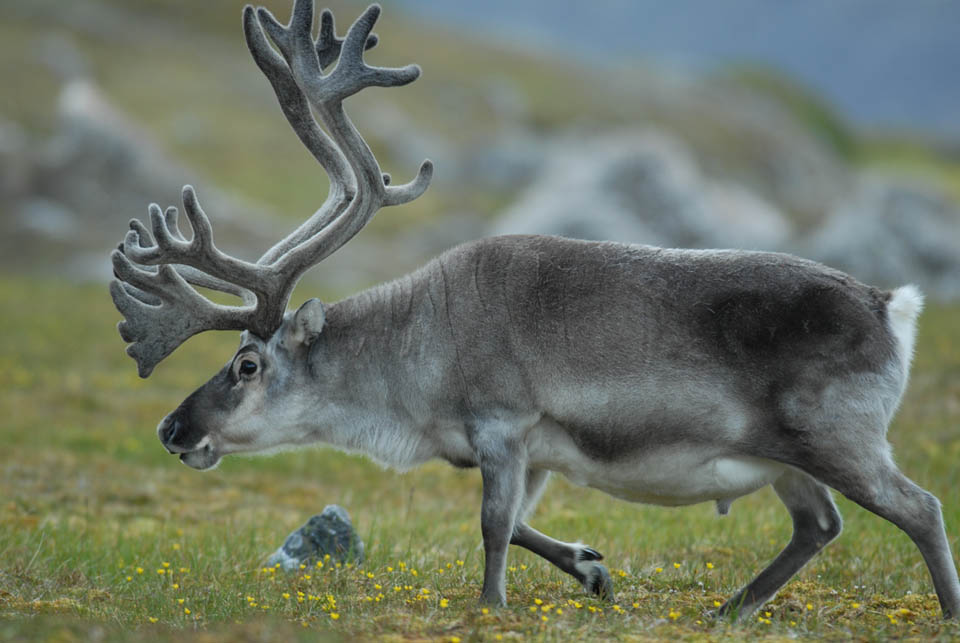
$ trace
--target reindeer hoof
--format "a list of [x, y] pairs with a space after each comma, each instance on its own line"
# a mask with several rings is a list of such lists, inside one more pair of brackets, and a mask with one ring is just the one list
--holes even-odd
[[603, 560], [604, 556], [592, 548], [584, 547], [579, 550], [577, 558], [578, 558], [578, 562], [582, 561]]
[[614, 592], [612, 579], [606, 567], [601, 564], [594, 564], [591, 568], [585, 575], [584, 586], [587, 591], [607, 601], [614, 602]]

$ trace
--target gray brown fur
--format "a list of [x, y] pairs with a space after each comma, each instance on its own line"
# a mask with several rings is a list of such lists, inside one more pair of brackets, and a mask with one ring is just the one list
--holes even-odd
[[[570, 574], [590, 592], [612, 597], [612, 583], [598, 553], [585, 545], [555, 541], [527, 524], [551, 472], [631, 501], [670, 505], [714, 501], [724, 514], [735, 499], [771, 484], [795, 523], [793, 538], [777, 558], [721, 608], [721, 613], [743, 617], [764, 604], [843, 527], [828, 486], [899, 526], [914, 540], [928, 565], [945, 617], [960, 614], [960, 590], [937, 499], [904, 477], [893, 463], [885, 434], [906, 386], [922, 296], [911, 286], [885, 293], [821, 265], [791, 256], [759, 252], [674, 250], [538, 236], [496, 237], [452, 249], [411, 274], [328, 306], [312, 299], [295, 312], [277, 313], [308, 261], [320, 260], [355, 235], [379, 207], [415, 198], [429, 181], [429, 164], [412, 183], [392, 192], [365, 144], [342, 113], [341, 99], [366, 85], [408, 82], [413, 71], [368, 70], [360, 59], [378, 10], [368, 9], [340, 45], [326, 16], [316, 43], [310, 33], [312, 2], [296, 0], [292, 25], [283, 28], [267, 12], [244, 10], [245, 33], [258, 64], [269, 77], [298, 136], [331, 174], [334, 187], [323, 208], [255, 264], [243, 264], [214, 250], [207, 221], [190, 190], [184, 200], [199, 242], [186, 242], [170, 212], [152, 211], [153, 236], [138, 222], [114, 257], [119, 279], [111, 290], [129, 325], [121, 328], [144, 375], [191, 333], [210, 328], [246, 328], [234, 359], [159, 424], [158, 434], [165, 447], [194, 469], [210, 469], [224, 456], [323, 443], [367, 454], [384, 464], [405, 469], [434, 458], [480, 469], [483, 485], [481, 524], [485, 555], [482, 601], [504, 605], [506, 557], [510, 543], [530, 549]], [[191, 283], [244, 294], [248, 309], [221, 309], [193, 298]], [[324, 91], [321, 63], [333, 60], [337, 47], [347, 73]], [[311, 105], [330, 132], [329, 139], [309, 117]], [[283, 55], [270, 50], [261, 29], [266, 28]], [[172, 330], [163, 324], [185, 318]]]

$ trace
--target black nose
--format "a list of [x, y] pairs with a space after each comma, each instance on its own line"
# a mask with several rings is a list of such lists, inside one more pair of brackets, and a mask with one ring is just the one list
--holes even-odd
[[183, 424], [177, 415], [166, 417], [159, 431], [159, 436], [162, 443], [169, 450], [177, 436], [182, 430]]

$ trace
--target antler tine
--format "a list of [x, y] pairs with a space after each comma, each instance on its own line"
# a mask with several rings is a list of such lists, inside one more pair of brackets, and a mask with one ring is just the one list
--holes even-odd
[[[145, 266], [161, 266], [159, 272], [139, 267], [140, 273], [120, 273], [115, 259], [114, 267], [121, 279], [140, 289], [157, 296], [163, 296], [155, 290], [170, 286], [168, 281], [138, 283], [145, 279], [142, 275], [159, 275], [165, 267], [170, 267], [184, 280], [198, 286], [211, 288], [241, 297], [245, 304], [251, 304], [256, 298], [257, 305], [247, 327], [259, 335], [268, 336], [282, 319], [286, 300], [279, 300], [277, 293], [283, 290], [278, 273], [268, 266], [252, 264], [225, 254], [214, 245], [210, 222], [201, 207], [192, 186], [184, 186], [182, 197], [185, 212], [193, 230], [193, 237], [188, 242], [177, 229], [171, 230], [171, 224], [175, 224], [175, 209], [168, 209], [165, 215], [156, 204], [151, 204], [149, 212], [152, 229], [152, 238], [140, 221], [131, 222], [131, 229], [125, 237], [121, 254], [131, 262]], [[194, 292], [200, 300], [208, 301]]]
[[[259, 9], [258, 15], [265, 31], [271, 36], [286, 61], [293, 78], [345, 156], [357, 180], [358, 196], [345, 211], [317, 233], [278, 259], [276, 264], [294, 283], [302, 273], [340, 247], [361, 230], [380, 207], [408, 202], [424, 192], [432, 176], [432, 162], [424, 161], [415, 180], [403, 185], [386, 187], [387, 182], [373, 154], [342, 108], [342, 101], [365, 87], [374, 86], [399, 86], [413, 81], [420, 75], [420, 68], [416, 64], [400, 68], [371, 67], [363, 61], [363, 52], [368, 46], [372, 29], [380, 13], [379, 5], [371, 5], [350, 27], [340, 47], [340, 56], [334, 68], [326, 76], [321, 72], [318, 46], [308, 47], [313, 16], [313, 0], [296, 0], [289, 26], [282, 26], [266, 9]], [[326, 43], [332, 35], [332, 20], [328, 23], [322, 14], [319, 41]]]
[[145, 238], [145, 227], [138, 221], [133, 223], [123, 242], [123, 253], [135, 263], [143, 265], [179, 264], [191, 267], [233, 284], [241, 284], [253, 292], [261, 299], [267, 298], [275, 284], [265, 267], [249, 263], [223, 253], [215, 245], [209, 220], [201, 208], [194, 189], [189, 185], [184, 187], [182, 197], [185, 211], [193, 231], [193, 238], [188, 242], [177, 229], [171, 230], [169, 225], [174, 217], [165, 217], [157, 204], [151, 204], [149, 210], [153, 239]]
[[[211, 276], [190, 266], [176, 265], [175, 269], [186, 281], [192, 285], [215, 290], [236, 296], [242, 299], [245, 304], [253, 304], [256, 299], [253, 293], [238, 285]], [[125, 243], [138, 244], [140, 249], [150, 249], [154, 244], [153, 239], [149, 231], [138, 219], [132, 219], [129, 224], [130, 228], [129, 239], [125, 239], [118, 247], [119, 252], [124, 252]], [[175, 238], [186, 241], [177, 225], [178, 211], [176, 207], [168, 207], [164, 213], [165, 224]], [[146, 303], [153, 305], [158, 305], [159, 301], [153, 296], [127, 284], [123, 284], [127, 289], [128, 293]], [[145, 270], [156, 271], [155, 267], [146, 265]]]
[[[334, 16], [329, 9], [325, 9], [321, 12], [319, 33], [316, 42], [316, 49], [321, 69], [325, 69], [339, 58], [343, 41], [343, 39], [336, 37]], [[372, 49], [380, 41], [376, 34], [370, 33], [367, 38], [365, 45], [366, 50]]]
[[[296, 134], [324, 169], [335, 186], [349, 186], [352, 180], [349, 171], [343, 158], [336, 146], [317, 124], [310, 111], [309, 105], [296, 83], [287, 65], [268, 43], [254, 8], [248, 4], [244, 9], [243, 16], [244, 33], [249, 50], [255, 62], [271, 84], [285, 116]], [[276, 24], [278, 28], [282, 29], [266, 9], [260, 9], [269, 16], [269, 24]]]
[[[330, 180], [330, 190], [324, 204], [307, 220], [292, 233], [276, 244], [261, 257], [258, 263], [268, 265], [327, 225], [330, 221], [341, 213], [356, 192], [353, 176], [341, 153], [323, 130], [319, 127], [310, 110], [309, 104], [297, 85], [285, 61], [269, 44], [255, 9], [249, 5], [244, 8], [243, 23], [245, 38], [253, 59], [272, 86], [285, 116], [300, 140], [324, 169]], [[264, 18], [264, 23], [274, 25], [274, 29], [283, 29], [266, 9], [261, 9], [268, 17]], [[339, 54], [339, 43], [334, 36], [327, 37], [328, 47], [334, 47]], [[328, 28], [333, 28], [332, 17]]]
[[[124, 341], [128, 342], [127, 353], [136, 360], [140, 377], [147, 378], [156, 365], [187, 339], [205, 330], [241, 330], [248, 327], [247, 321], [251, 317], [252, 309], [221, 306], [213, 303], [201, 296], [169, 265], [160, 266], [156, 273], [135, 267], [120, 251], [115, 250], [111, 256], [118, 279], [110, 282], [110, 291], [115, 305], [125, 319], [118, 323], [118, 330]], [[143, 293], [150, 296], [144, 300]]]

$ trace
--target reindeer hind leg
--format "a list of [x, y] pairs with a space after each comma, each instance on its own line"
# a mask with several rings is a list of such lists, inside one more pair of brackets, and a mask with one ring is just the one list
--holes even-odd
[[767, 601], [827, 544], [839, 534], [842, 528], [842, 519], [835, 506], [829, 491], [825, 486], [802, 472], [791, 469], [773, 483], [774, 489], [789, 511], [793, 521], [794, 533], [789, 543], [774, 560], [751, 582], [739, 591], [720, 608], [719, 615], [730, 615], [740, 619], [749, 615]]
[[614, 596], [612, 579], [606, 567], [599, 562], [603, 557], [598, 551], [579, 543], [568, 543], [556, 540], [534, 529], [525, 523], [526, 519], [533, 510], [542, 493], [549, 475], [548, 470], [527, 470], [525, 493], [512, 538], [511, 543], [525, 548], [540, 556], [575, 578], [583, 585], [586, 591], [612, 601]]

